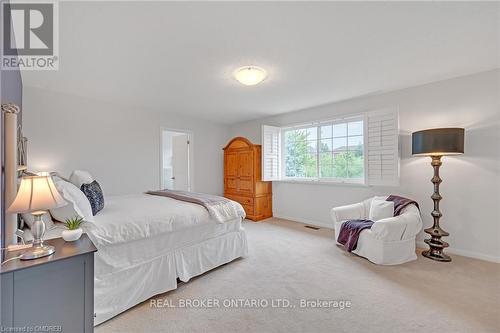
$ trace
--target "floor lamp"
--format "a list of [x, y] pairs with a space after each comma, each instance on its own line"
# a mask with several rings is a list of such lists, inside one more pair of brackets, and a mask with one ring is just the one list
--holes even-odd
[[433, 218], [433, 227], [423, 230], [432, 237], [424, 242], [429, 245], [430, 249], [422, 252], [422, 256], [438, 261], [447, 262], [451, 261], [451, 257], [442, 252], [449, 244], [440, 239], [445, 236], [449, 236], [449, 233], [443, 230], [439, 224], [442, 214], [439, 209], [439, 204], [442, 197], [439, 192], [439, 187], [442, 180], [439, 174], [439, 170], [442, 163], [441, 158], [445, 155], [456, 155], [464, 153], [464, 136], [465, 132], [463, 128], [440, 128], [419, 131], [412, 134], [412, 154], [416, 156], [430, 156], [432, 160], [431, 164], [434, 170], [434, 175], [431, 181], [434, 186], [434, 192], [431, 197], [434, 203], [434, 208], [431, 214]]

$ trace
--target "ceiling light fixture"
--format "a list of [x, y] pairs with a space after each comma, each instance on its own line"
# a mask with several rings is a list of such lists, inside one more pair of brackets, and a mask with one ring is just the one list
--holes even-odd
[[260, 83], [267, 78], [267, 72], [262, 68], [255, 66], [245, 66], [235, 70], [233, 75], [237, 81], [244, 85], [252, 86]]

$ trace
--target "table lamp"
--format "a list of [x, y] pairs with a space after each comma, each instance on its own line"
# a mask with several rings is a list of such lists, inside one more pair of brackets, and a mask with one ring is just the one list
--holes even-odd
[[21, 255], [21, 260], [27, 260], [39, 258], [53, 254], [55, 250], [53, 246], [43, 244], [43, 238], [46, 227], [42, 219], [42, 215], [49, 209], [63, 206], [67, 203], [61, 196], [57, 190], [50, 176], [28, 176], [22, 178], [20, 186], [15, 199], [6, 212], [13, 213], [31, 213], [34, 217], [34, 221], [31, 227], [31, 231], [33, 236], [33, 246]]
[[465, 130], [462, 128], [438, 128], [419, 131], [412, 134], [412, 154], [418, 156], [430, 156], [432, 160], [431, 164], [434, 169], [434, 175], [431, 181], [434, 185], [434, 192], [431, 197], [434, 203], [434, 208], [431, 214], [434, 221], [432, 227], [423, 230], [432, 237], [423, 241], [429, 245], [430, 249], [422, 252], [422, 256], [438, 261], [447, 262], [451, 261], [451, 257], [442, 252], [449, 244], [441, 240], [442, 237], [450, 235], [440, 227], [439, 222], [442, 215], [439, 209], [439, 203], [442, 198], [439, 192], [439, 187], [442, 180], [439, 175], [439, 169], [442, 164], [441, 159], [443, 155], [456, 155], [464, 153], [464, 138]]

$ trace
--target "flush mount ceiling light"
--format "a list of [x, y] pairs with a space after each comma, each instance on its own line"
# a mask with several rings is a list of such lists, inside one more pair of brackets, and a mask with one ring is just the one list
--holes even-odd
[[267, 76], [267, 72], [263, 69], [259, 67], [255, 66], [245, 66], [235, 70], [233, 75], [237, 81], [244, 85], [252, 86], [261, 83]]

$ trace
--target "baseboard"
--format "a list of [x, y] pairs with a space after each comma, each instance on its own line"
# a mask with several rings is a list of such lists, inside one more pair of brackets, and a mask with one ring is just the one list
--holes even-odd
[[[492, 262], [496, 263], [500, 263], [500, 258], [493, 256], [488, 255], [475, 252], [458, 249], [450, 247], [445, 250], [449, 253], [462, 256]], [[274, 213], [274, 217], [300, 223], [305, 224], [316, 226], [323, 228], [333, 229], [333, 223], [329, 224], [312, 220], [296, 217], [279, 214]], [[422, 241], [417, 241], [416, 243], [418, 247], [423, 248], [429, 247]]]
[[281, 219], [289, 220], [291, 221], [300, 223], [319, 227], [324, 228], [333, 229], [333, 222], [330, 224], [325, 223], [306, 219], [295, 217], [287, 216], [279, 214], [273, 213], [273, 217]]
[[[449, 247], [444, 250], [450, 254], [453, 254], [471, 258], [478, 259], [482, 260], [496, 263], [500, 263], [500, 258], [480, 253], [469, 251], [459, 249], [451, 247]], [[424, 248], [424, 249], [429, 247], [428, 246], [424, 241], [416, 241], [417, 247]]]

